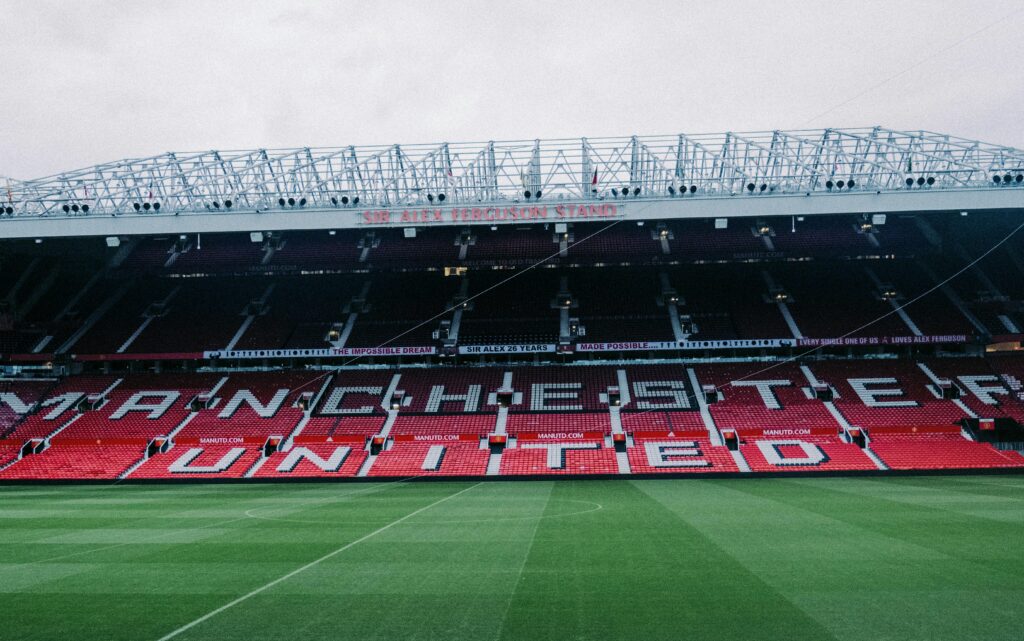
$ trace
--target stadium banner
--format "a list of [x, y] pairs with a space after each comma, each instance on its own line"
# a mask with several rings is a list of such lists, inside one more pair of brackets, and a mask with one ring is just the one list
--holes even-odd
[[356, 356], [393, 356], [416, 355], [432, 355], [436, 353], [436, 348], [432, 346], [405, 346], [399, 347], [332, 348], [308, 349], [235, 350], [226, 350], [206, 351], [202, 353], [203, 358], [242, 359], [318, 357], [322, 358]]
[[725, 349], [748, 348], [772, 348], [792, 346], [797, 342], [793, 339], [751, 339], [747, 340], [682, 341], [647, 341], [625, 342], [595, 343], [578, 343], [574, 351], [581, 352], [654, 351], [664, 351], [690, 349]]
[[175, 444], [223, 445], [235, 445], [250, 444], [261, 445], [266, 442], [268, 437], [264, 436], [257, 437], [247, 436], [231, 436], [229, 437], [200, 437], [172, 438]]
[[804, 427], [782, 428], [750, 428], [744, 427], [737, 430], [743, 437], [786, 438], [797, 438], [803, 436], [837, 436], [839, 431], [838, 427]]
[[480, 442], [480, 436], [473, 434], [427, 434], [425, 435], [401, 434], [393, 436], [394, 442], [420, 442], [469, 441]]
[[626, 217], [625, 205], [612, 203], [566, 204], [518, 206], [412, 208], [398, 209], [374, 209], [356, 212], [356, 226], [363, 227], [406, 225], [422, 226], [473, 223], [569, 221], [606, 220]]
[[517, 440], [554, 440], [558, 441], [603, 439], [606, 435], [604, 432], [594, 431], [583, 432], [577, 431], [569, 432], [521, 432], [516, 435]]
[[460, 345], [458, 348], [458, 354], [492, 354], [515, 353], [554, 353], [556, 350], [556, 345], [552, 344], [500, 344], [496, 345]]
[[971, 336], [958, 334], [956, 335], [903, 336], [861, 337], [829, 338], [805, 338], [797, 340], [797, 345], [801, 347], [811, 347], [837, 345], [844, 346], [881, 345], [920, 344], [945, 344], [970, 342]]

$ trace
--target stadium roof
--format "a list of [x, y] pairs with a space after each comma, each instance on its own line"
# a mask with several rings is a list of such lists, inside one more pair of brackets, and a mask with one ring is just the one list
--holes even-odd
[[8, 185], [0, 237], [158, 233], [167, 232], [525, 222], [584, 219], [760, 215], [1024, 208], [1024, 151], [926, 131], [907, 132], [875, 127], [867, 128], [461, 143], [224, 151], [176, 152], [118, 161]]

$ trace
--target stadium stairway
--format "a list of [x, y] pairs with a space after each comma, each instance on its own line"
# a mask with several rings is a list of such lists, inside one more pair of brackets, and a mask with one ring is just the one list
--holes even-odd
[[[152, 322], [155, 317], [144, 312], [144, 318], [140, 324], [117, 349], [117, 353], [125, 353], [135, 341], [145, 330]], [[181, 290], [181, 286], [174, 286], [163, 299], [154, 303], [164, 308], [167, 308]]]
[[[914, 336], [923, 336], [923, 334], [917, 325], [911, 318], [905, 309], [903, 309], [898, 301], [892, 298], [885, 299], [907, 328]], [[864, 271], [871, 281], [877, 291], [884, 289], [884, 284], [874, 270], [865, 265]]]
[[[835, 419], [841, 428], [845, 442], [852, 442], [851, 431], [854, 427], [845, 418], [832, 401], [823, 401], [823, 404], [827, 410]], [[884, 470], [890, 469], [870, 448], [870, 440], [868, 436], [865, 436], [866, 444], [862, 449], [864, 453], [875, 465], [877, 469]], [[808, 383], [812, 389], [817, 385], [821, 383], [815, 376], [808, 366], [802, 364], [799, 369], [804, 375]], [[829, 385], [834, 395], [835, 390]]]
[[[698, 405], [703, 423], [709, 434], [712, 447], [725, 446], [725, 441], [715, 422], [703, 393], [701, 385], [693, 368], [687, 368], [687, 371], [694, 397]], [[750, 472], [751, 470], [740, 449], [728, 450], [740, 472]]]
[[[919, 362], [916, 364], [932, 383], [930, 390], [937, 398], [941, 398], [940, 385], [942, 381], [926, 364]], [[961, 398], [949, 399], [969, 417], [976, 419], [980, 417], [969, 407], [965, 403]]]
[[245, 315], [241, 324], [227, 344], [224, 348], [224, 352], [234, 350], [236, 346], [256, 319], [258, 311], [263, 309], [275, 288], [276, 284], [272, 282], [266, 288], [258, 300], [258, 304], [252, 312]]
[[[388, 438], [400, 411], [391, 407], [390, 400], [394, 398], [400, 382], [401, 374], [394, 374], [381, 402], [381, 407], [385, 410], [387, 417], [379, 432], [375, 437], [383, 440], [384, 446], [388, 446]], [[356, 474], [359, 478], [369, 476], [373, 466], [377, 459], [377, 454], [371, 453], [362, 464]]]

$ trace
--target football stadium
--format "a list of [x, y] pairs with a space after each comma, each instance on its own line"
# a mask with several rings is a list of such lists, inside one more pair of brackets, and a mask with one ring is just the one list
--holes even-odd
[[0, 219], [0, 354], [0, 517], [5, 639], [1020, 639], [1024, 568], [1019, 546], [1024, 515], [1024, 151], [944, 134], [873, 127], [741, 133], [170, 153], [122, 160], [9, 185]]
[[0, 0], [0, 641], [1024, 641], [1024, 69], [1024, 4], [864, 0], [855, 3], [637, 0], [355, 2], [351, 0]]

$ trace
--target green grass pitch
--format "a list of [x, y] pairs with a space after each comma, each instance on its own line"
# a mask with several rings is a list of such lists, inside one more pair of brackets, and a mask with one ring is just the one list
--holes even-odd
[[1024, 638], [1024, 476], [913, 477], [489, 482], [416, 482], [228, 485], [0, 486], [0, 636], [2, 640], [349, 640], [722, 640], [995, 640]]

